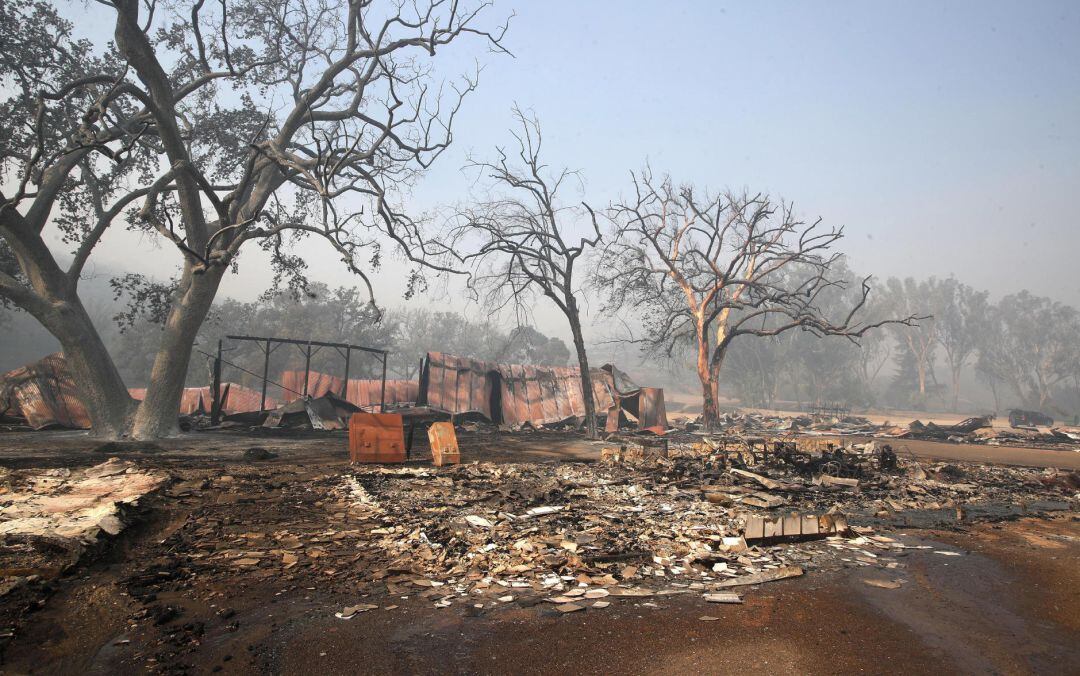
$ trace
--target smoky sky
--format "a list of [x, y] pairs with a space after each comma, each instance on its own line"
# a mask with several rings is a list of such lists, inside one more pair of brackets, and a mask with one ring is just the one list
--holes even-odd
[[[630, 172], [648, 163], [654, 171], [707, 188], [760, 190], [794, 202], [800, 215], [846, 229], [841, 246], [858, 272], [880, 276], [954, 276], [997, 297], [1024, 288], [1080, 307], [1080, 224], [1073, 202], [1080, 190], [1080, 6], [1073, 2], [774, 2], [770, 3], [520, 1], [495, 3], [495, 15], [515, 14], [507, 42], [513, 58], [462, 47], [440, 56], [437, 77], [482, 67], [479, 89], [467, 101], [455, 128], [455, 144], [404, 198], [412, 213], [429, 215], [437, 227], [441, 208], [476, 197], [475, 177], [461, 170], [467, 155], [489, 156], [497, 145], [510, 143], [511, 106], [533, 110], [542, 124], [546, 162], [582, 171], [584, 189], [573, 196], [601, 208], [630, 189]], [[145, 238], [117, 232], [107, 236], [88, 271], [133, 270], [163, 276], [177, 263], [176, 253]], [[222, 293], [246, 299], [256, 297], [270, 278], [257, 252], [243, 254], [240, 274], [224, 281]], [[99, 41], [112, 32], [108, 9], [80, 2], [61, 6], [80, 33]], [[305, 246], [315, 278], [333, 285], [353, 283], [329, 248], [314, 242]], [[400, 305], [406, 265], [391, 257], [375, 279], [380, 304]], [[453, 288], [414, 302], [465, 309], [462, 294]], [[538, 319], [552, 316], [538, 306]]]

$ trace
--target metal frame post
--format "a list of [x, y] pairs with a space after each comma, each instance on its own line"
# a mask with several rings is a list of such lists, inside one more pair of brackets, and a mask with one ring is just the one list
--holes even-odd
[[350, 367], [351, 347], [346, 347], [345, 352], [345, 368], [341, 394], [340, 393], [341, 398], [347, 400], [348, 387]]
[[303, 395], [306, 399], [309, 389], [308, 384], [310, 376], [311, 345], [309, 341], [306, 346], [305, 371], [305, 377], [303, 391]]
[[[268, 384], [273, 384], [284, 391], [288, 391], [308, 398], [310, 391], [309, 384], [311, 369], [311, 357], [324, 347], [335, 348], [341, 355], [341, 350], [345, 350], [345, 381], [342, 388], [342, 397], [347, 399], [349, 376], [351, 372], [351, 351], [356, 350], [382, 356], [382, 370], [379, 411], [386, 412], [386, 379], [389, 351], [381, 349], [352, 344], [260, 336], [238, 335], [228, 335], [224, 338], [230, 340], [258, 342], [264, 347], [264, 368], [261, 378], [263, 382], [261, 390], [260, 412], [265, 411]], [[295, 345], [305, 354], [305, 368], [303, 393], [297, 392], [280, 384], [269, 380], [269, 355], [282, 345]], [[222, 341], [219, 342], [218, 360], [220, 364], [227, 364], [258, 378], [258, 374], [230, 362], [225, 362], [222, 356]], [[214, 388], [216, 395], [220, 398], [220, 381]], [[219, 372], [216, 380], [221, 381]], [[203, 352], [210, 358], [214, 356]]]
[[387, 359], [387, 354], [385, 351], [382, 356], [382, 370], [381, 381], [380, 404], [380, 413], [385, 412], [385, 397], [386, 381]]
[[267, 391], [269, 362], [271, 350], [270, 341], [268, 338], [265, 343], [264, 368], [262, 378], [262, 382], [260, 408], [260, 412], [265, 411], [265, 407]]

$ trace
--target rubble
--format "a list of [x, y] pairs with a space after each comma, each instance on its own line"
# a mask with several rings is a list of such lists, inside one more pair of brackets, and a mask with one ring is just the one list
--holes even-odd
[[34, 363], [0, 375], [0, 418], [8, 417], [24, 421], [27, 425], [36, 430], [54, 427], [89, 428], [89, 418], [77, 394], [74, 382], [69, 375], [65, 357], [61, 352], [47, 356]]
[[720, 581], [716, 586], [720, 588], [739, 586], [755, 585], [767, 582], [802, 576], [804, 573], [803, 569], [797, 566], [786, 566], [779, 568], [750, 574], [732, 579]]
[[[844, 438], [855, 436], [883, 439], [915, 439], [946, 442], [997, 445], [1018, 445], [1042, 448], [1080, 450], [1080, 428], [1065, 426], [1051, 427], [1054, 420], [1033, 412], [1012, 412], [1031, 415], [1011, 415], [1009, 419], [1017, 424], [1007, 427], [996, 425], [993, 416], [971, 417], [950, 426], [916, 420], [907, 425], [898, 425], [888, 422], [878, 425], [865, 418], [851, 415], [813, 416], [809, 415], [793, 416], [769, 415], [753, 412], [737, 411], [722, 415], [718, 427], [707, 436], [741, 445], [748, 450], [799, 438], [820, 437], [826, 445], [841, 446]], [[689, 421], [682, 426], [682, 432], [696, 432], [700, 424]], [[1031, 420], [1039, 420], [1041, 427], [1026, 423]]]
[[0, 468], [0, 540], [3, 544], [3, 569], [8, 572], [4, 582], [6, 587], [16, 578], [34, 576], [55, 577], [78, 561], [85, 551], [104, 537], [115, 536], [127, 526], [132, 510], [144, 496], [160, 487], [167, 478], [162, 474], [139, 469], [134, 463], [112, 458], [106, 462], [84, 469], [19, 470], [15, 471]]
[[5, 471], [4, 481], [6, 489], [0, 500], [0, 536], [27, 535], [65, 539], [84, 545], [93, 543], [101, 531], [113, 536], [125, 527], [122, 511], [125, 505], [135, 505], [142, 496], [158, 488], [165, 479], [161, 474], [141, 470], [133, 463], [112, 458], [103, 463], [83, 470], [56, 469], [43, 471], [39, 474]]
[[729, 592], [720, 592], [718, 593], [712, 593], [703, 595], [703, 599], [708, 602], [713, 603], [740, 604], [744, 602], [742, 599], [737, 593]]
[[[893, 555], [906, 546], [864, 525], [956, 508], [996, 510], [1002, 503], [1065, 508], [1079, 496], [1062, 482], [1045, 481], [1056, 472], [972, 465], [957, 476], [945, 464], [922, 466], [902, 458], [893, 472], [868, 472], [855, 489], [826, 485], [774, 459], [750, 469], [726, 466], [729, 459], [719, 453], [674, 452], [668, 457], [654, 457], [647, 463], [627, 463], [609, 455], [607, 463], [471, 464], [441, 467], [353, 466], [337, 490], [379, 561], [368, 582], [395, 595], [426, 588], [440, 608], [465, 600], [540, 597], [555, 605], [581, 605], [580, 599], [714, 592], [731, 587], [752, 585], [804, 575], [805, 570], [850, 563], [885, 569], [899, 565]], [[745, 500], [761, 492], [738, 484], [747, 480], [784, 499], [785, 514]], [[713, 499], [715, 494], [732, 496], [730, 503]], [[935, 518], [954, 520], [951, 511]]]

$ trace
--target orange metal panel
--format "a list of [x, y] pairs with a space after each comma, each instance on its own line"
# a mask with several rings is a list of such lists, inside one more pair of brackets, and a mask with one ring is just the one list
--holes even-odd
[[349, 446], [351, 462], [370, 463], [403, 463], [406, 459], [402, 418], [400, 414], [356, 412], [349, 419]]
[[428, 429], [428, 435], [434, 466], [442, 466], [446, 464], [460, 464], [460, 454], [454, 426], [448, 422], [435, 422]]

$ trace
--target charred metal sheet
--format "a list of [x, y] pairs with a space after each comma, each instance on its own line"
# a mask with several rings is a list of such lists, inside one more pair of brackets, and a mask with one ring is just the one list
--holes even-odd
[[[438, 353], [428, 353], [420, 376], [418, 403], [456, 415], [477, 414], [493, 422], [512, 426], [553, 424], [585, 415], [585, 407], [580, 382], [580, 370], [575, 367], [551, 367], [494, 363]], [[609, 420], [618, 421], [622, 402], [628, 398], [637, 399], [642, 389], [633, 384], [626, 375], [611, 365], [591, 370], [594, 403], [598, 412], [609, 412]], [[648, 387], [645, 411], [649, 424], [641, 426], [667, 429], [662, 390]]]
[[661, 434], [667, 430], [669, 426], [666, 415], [663, 389], [643, 387], [629, 395], [621, 395], [616, 405], [633, 416], [637, 421], [638, 428]]
[[53, 353], [34, 363], [6, 373], [0, 380], [0, 410], [18, 414], [34, 429], [56, 426], [81, 429], [90, 427], [90, 420], [76, 392], [75, 385], [69, 374], [63, 353]]
[[1016, 409], [1009, 410], [1008, 420], [1011, 427], [1050, 426], [1054, 424], [1054, 419], [1050, 416], [1038, 411], [1031, 411]]

